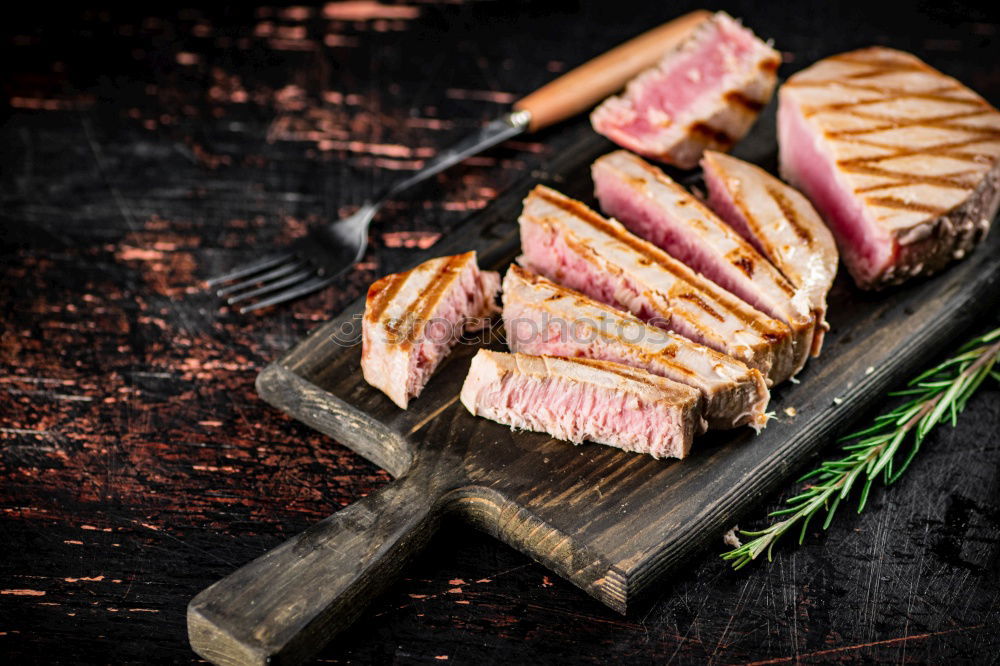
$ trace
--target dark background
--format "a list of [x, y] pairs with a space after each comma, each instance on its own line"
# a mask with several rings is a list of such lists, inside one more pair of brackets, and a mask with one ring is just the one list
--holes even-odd
[[[413, 246], [424, 246], [556, 152], [573, 130], [573, 123], [493, 149], [391, 205], [373, 227], [371, 252], [342, 287], [256, 317], [223, 310], [199, 281], [298, 236], [310, 225], [349, 211], [365, 197], [558, 73], [695, 5], [622, 0], [602, 3], [421, 2], [412, 4], [192, 9], [138, 2], [118, 9], [60, 9], [28, 2], [0, 24], [3, 97], [0, 151], [0, 652], [11, 663], [189, 662], [183, 615], [191, 595], [268, 549], [389, 480], [387, 473], [262, 403], [252, 387], [257, 371], [349, 301], [373, 278], [409, 263]], [[905, 478], [889, 491], [876, 490], [862, 516], [843, 508], [828, 533], [811, 530], [804, 547], [780, 546], [774, 559], [735, 573], [717, 558], [722, 543], [659, 585], [648, 604], [630, 617], [619, 616], [510, 548], [458, 524], [449, 524], [399, 583], [319, 657], [333, 663], [789, 662], [793, 661], [996, 662], [1000, 613], [999, 389], [992, 382], [972, 400], [958, 427], [935, 432]], [[1000, 104], [1000, 18], [977, 3], [743, 3], [724, 5], [785, 53], [783, 77], [825, 55], [873, 43], [911, 50]], [[743, 526], [765, 525], [763, 506]], [[985, 312], [982, 329], [998, 320]]]

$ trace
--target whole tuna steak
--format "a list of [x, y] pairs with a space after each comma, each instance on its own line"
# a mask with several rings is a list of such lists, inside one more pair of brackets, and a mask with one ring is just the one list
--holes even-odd
[[779, 92], [779, 126], [781, 175], [810, 198], [833, 232], [846, 265], [858, 286], [875, 289], [938, 270], [950, 261], [964, 256], [985, 237], [1000, 202], [1000, 113], [973, 91], [910, 54], [882, 47], [873, 47], [829, 57], [792, 76]]

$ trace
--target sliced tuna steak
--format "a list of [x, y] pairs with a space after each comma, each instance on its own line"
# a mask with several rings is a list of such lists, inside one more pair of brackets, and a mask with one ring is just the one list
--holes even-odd
[[776, 72], [781, 60], [779, 54], [727, 14], [720, 12], [697, 27], [690, 37], [664, 56], [657, 66], [644, 72], [630, 82], [622, 96], [609, 98], [592, 112], [591, 121], [594, 129], [620, 145], [633, 151], [683, 168], [694, 168], [705, 149], [728, 150], [747, 132], [771, 97], [776, 83]]
[[950, 261], [962, 257], [984, 238], [1000, 203], [1000, 113], [974, 92], [907, 53], [876, 46], [827, 58], [791, 77], [780, 91], [779, 122], [781, 176], [808, 196], [833, 231], [846, 266], [859, 286], [873, 289], [939, 270]]
[[761, 373], [730, 357], [671, 332], [645, 324], [634, 316], [598, 302], [578, 292], [561, 286], [516, 265], [512, 265], [503, 280], [503, 315], [508, 345], [512, 351], [536, 355], [583, 358], [622, 363], [690, 386], [700, 391], [702, 413], [710, 428], [732, 428], [748, 423], [758, 430], [766, 424], [769, 394]]
[[795, 287], [794, 303], [807, 303], [817, 322], [812, 348], [813, 356], [819, 355], [824, 333], [829, 328], [825, 320], [827, 294], [837, 273], [838, 253], [833, 236], [811, 204], [802, 194], [760, 168], [731, 156], [708, 151], [701, 162], [709, 194], [708, 203], [713, 210], [746, 239], [778, 269]]
[[499, 287], [499, 274], [491, 271], [479, 271], [475, 251], [463, 254], [432, 259], [407, 272], [385, 276], [369, 287], [362, 327], [362, 371], [366, 381], [383, 392], [399, 406], [405, 409], [410, 399], [418, 396], [429, 378], [457, 341], [463, 330], [482, 326], [485, 319], [498, 310], [495, 300]]
[[616, 151], [597, 160], [592, 168], [595, 191], [604, 212], [622, 222], [629, 230], [651, 242], [704, 276], [766, 314], [787, 323], [793, 333], [794, 371], [800, 370], [807, 360], [814, 333], [815, 319], [806, 299], [794, 299], [795, 290], [786, 278], [733, 229], [716, 216], [709, 208], [660, 170], [627, 151]]
[[617, 221], [605, 219], [584, 205], [544, 186], [537, 186], [527, 198], [519, 221], [523, 254], [518, 262], [533, 271], [612, 306], [629, 311], [644, 321], [678, 333], [694, 341], [730, 355], [759, 370], [771, 381], [779, 382], [790, 376], [794, 369], [794, 351], [789, 330], [784, 324], [765, 315], [703, 277], [655, 246], [630, 233]]
[[461, 401], [471, 413], [517, 428], [547, 433], [557, 438], [577, 443], [587, 440], [653, 456], [683, 458], [689, 453], [694, 435], [701, 431], [703, 423], [698, 412], [699, 394], [695, 389], [621, 364], [585, 359], [568, 359], [497, 352], [482, 349], [475, 356], [461, 391]]

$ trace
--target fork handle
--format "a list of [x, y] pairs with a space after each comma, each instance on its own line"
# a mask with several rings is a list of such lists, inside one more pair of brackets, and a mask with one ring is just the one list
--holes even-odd
[[642, 71], [656, 64], [665, 53], [676, 46], [712, 13], [705, 10], [697, 10], [679, 17], [634, 38], [576, 68], [523, 98], [514, 105], [515, 110], [528, 111], [531, 115], [529, 130], [535, 131], [561, 121], [585, 110], [622, 88], [631, 79]]

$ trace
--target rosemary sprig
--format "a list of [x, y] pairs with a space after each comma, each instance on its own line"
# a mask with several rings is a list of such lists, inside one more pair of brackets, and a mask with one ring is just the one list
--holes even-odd
[[[909, 466], [927, 434], [941, 421], [950, 421], [954, 427], [969, 399], [988, 376], [1000, 381], [1000, 370], [993, 369], [1000, 360], [1000, 327], [963, 345], [955, 356], [912, 379], [905, 389], [889, 394], [893, 396], [908, 396], [909, 400], [876, 418], [872, 426], [839, 439], [853, 443], [843, 445], [844, 457], [823, 462], [820, 466], [801, 477], [797, 482], [810, 481], [799, 494], [785, 501], [788, 507], [771, 512], [768, 517], [783, 518], [760, 531], [740, 531], [752, 540], [722, 555], [723, 559], [731, 561], [735, 569], [741, 569], [765, 551], [770, 561], [774, 544], [794, 526], [799, 525], [799, 544], [803, 542], [810, 521], [825, 510], [824, 530], [828, 528], [841, 501], [846, 499], [857, 483], [863, 481], [858, 507], [859, 514], [864, 508], [873, 482], [881, 476], [885, 485], [895, 482]], [[913, 437], [904, 454], [901, 450], [912, 431]]]

